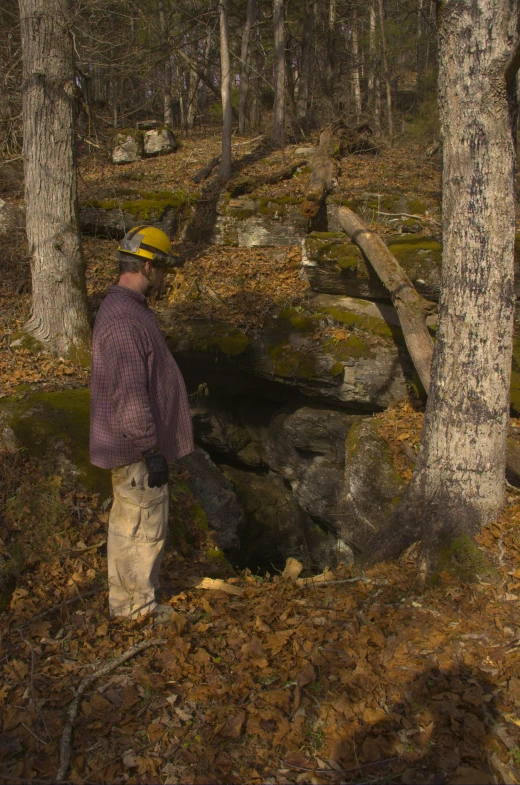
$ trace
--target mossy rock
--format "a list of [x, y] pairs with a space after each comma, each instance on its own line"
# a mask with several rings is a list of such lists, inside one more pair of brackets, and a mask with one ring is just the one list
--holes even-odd
[[405, 486], [403, 479], [396, 472], [386, 443], [377, 431], [377, 421], [373, 419], [365, 419], [351, 427], [346, 438], [344, 483], [341, 495], [340, 537], [353, 548], [355, 553], [364, 553], [373, 537], [382, 526], [398, 504]]
[[90, 394], [88, 389], [53, 392], [36, 392], [20, 398], [11, 397], [0, 400], [0, 420], [3, 432], [3, 438], [9, 442], [9, 446], [24, 449], [35, 459], [41, 462], [49, 472], [67, 477], [69, 481], [84, 486], [90, 491], [110, 495], [111, 489], [110, 472], [94, 467], [89, 461], [89, 438]]
[[296, 244], [304, 237], [307, 228], [306, 220], [301, 211], [303, 198], [289, 194], [279, 197], [256, 197], [250, 194], [234, 198], [225, 192], [218, 200], [217, 209], [217, 219], [211, 241], [216, 244], [242, 247], [265, 246], [283, 246]]
[[160, 228], [173, 238], [180, 232], [191, 216], [198, 197], [181, 190], [176, 191], [143, 191], [139, 193], [140, 199], [114, 198], [103, 200], [91, 199], [81, 205], [80, 216], [81, 228], [84, 233], [117, 238], [121, 237], [136, 224], [145, 223]]
[[170, 327], [163, 321], [167, 335], [167, 339], [174, 353], [184, 355], [212, 353], [210, 354], [221, 353], [229, 357], [236, 357], [244, 353], [250, 344], [250, 340], [248, 336], [233, 326], [223, 322], [214, 322], [206, 320], [189, 320]]
[[[352, 297], [389, 300], [390, 295], [370, 266], [357, 246], [342, 232], [316, 232], [308, 235], [304, 240], [302, 246], [302, 265], [311, 287], [315, 291], [331, 294], [345, 294]], [[430, 300], [437, 301], [440, 290], [442, 245], [434, 238], [420, 238], [401, 235], [390, 239], [388, 246], [421, 295]]]

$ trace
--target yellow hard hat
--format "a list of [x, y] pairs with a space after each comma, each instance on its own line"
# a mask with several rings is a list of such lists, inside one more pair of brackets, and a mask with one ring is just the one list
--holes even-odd
[[162, 267], [172, 267], [178, 265], [178, 258], [172, 253], [172, 244], [165, 232], [153, 226], [142, 225], [133, 228], [125, 235], [117, 249], [116, 254], [116, 258], [119, 252], [131, 255], [144, 260], [149, 260]]

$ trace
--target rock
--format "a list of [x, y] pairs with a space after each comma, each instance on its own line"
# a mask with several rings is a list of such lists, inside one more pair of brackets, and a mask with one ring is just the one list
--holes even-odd
[[284, 486], [283, 479], [277, 475], [259, 474], [242, 471], [233, 467], [222, 467], [234, 485], [239, 499], [245, 511], [245, 520], [239, 531], [241, 543], [239, 562], [241, 568], [247, 567], [254, 572], [261, 570], [282, 570], [288, 558], [292, 557], [301, 562], [306, 570], [320, 571], [326, 566], [333, 566], [338, 560], [337, 538], [331, 533], [327, 533], [314, 523], [309, 515], [298, 506], [290, 491]]
[[351, 427], [346, 442], [345, 471], [340, 503], [339, 532], [342, 540], [350, 545], [356, 553], [363, 553], [372, 537], [379, 529], [396, 506], [406, 485], [394, 469], [387, 445], [377, 432], [374, 420], [365, 419]]
[[232, 198], [226, 193], [219, 198], [217, 205], [217, 217], [212, 239], [214, 244], [241, 247], [266, 246], [284, 246], [298, 244], [306, 233], [307, 221], [301, 210], [303, 198], [288, 195], [275, 199], [268, 197], [256, 198], [250, 195]]
[[187, 484], [197, 498], [207, 517], [209, 527], [216, 532], [219, 546], [229, 554], [235, 554], [238, 550], [240, 545], [237, 532], [244, 520], [244, 516], [231, 482], [222, 473], [204, 450], [196, 447], [195, 451], [176, 462], [187, 469], [189, 473]]
[[280, 473], [290, 484], [295, 498], [300, 506], [315, 519], [337, 534], [340, 512], [338, 505], [342, 487], [345, 459], [345, 438], [350, 428], [360, 420], [360, 416], [316, 407], [302, 407], [293, 412], [278, 414], [271, 420], [266, 447], [267, 460], [271, 468]]
[[88, 389], [53, 392], [36, 392], [19, 399], [6, 397], [0, 401], [0, 446], [5, 449], [26, 449], [30, 455], [38, 459], [47, 472], [60, 475], [76, 485], [83, 485], [87, 490], [100, 493], [106, 497], [111, 494], [111, 481], [110, 472], [93, 466], [89, 459], [89, 428], [90, 398]]
[[159, 128], [161, 124], [158, 120], [150, 119], [148, 120], [142, 120], [136, 122], [136, 128], [140, 130], [145, 131]]
[[143, 136], [141, 131], [130, 129], [115, 133], [112, 157], [113, 164], [120, 164], [133, 163], [143, 158]]
[[[187, 378], [203, 380], [221, 390], [226, 389], [233, 394], [243, 394], [261, 387], [259, 379], [265, 382], [272, 400], [276, 400], [276, 386], [281, 399], [282, 386], [310, 397], [319, 402], [371, 411], [384, 408], [394, 401], [402, 399], [407, 393], [406, 379], [412, 379], [414, 371], [408, 356], [395, 310], [391, 307], [348, 298], [320, 295], [308, 299], [301, 309], [283, 309], [278, 316], [268, 318], [260, 334], [250, 337], [233, 326], [220, 322], [197, 320], [179, 322], [165, 310], [162, 315], [162, 325], [171, 349]], [[322, 333], [325, 326], [333, 327], [336, 332]]]
[[87, 234], [118, 239], [137, 224], [144, 223], [158, 227], [164, 231], [173, 239], [179, 237], [193, 213], [196, 197], [182, 191], [170, 191], [148, 192], [142, 191], [139, 199], [130, 199], [123, 196], [118, 198], [103, 200], [91, 199], [82, 205], [80, 211], [81, 230]]
[[[302, 242], [302, 266], [311, 288], [315, 291], [333, 294], [343, 294], [353, 297], [390, 300], [390, 295], [370, 266], [366, 264], [362, 252], [341, 232], [318, 232], [308, 235]], [[434, 238], [399, 237], [390, 238], [387, 244], [389, 248], [412, 281], [420, 294], [427, 299], [437, 302], [440, 291], [442, 245]]]
[[191, 413], [195, 436], [197, 443], [202, 444], [205, 448], [218, 453], [222, 456], [232, 456], [246, 465], [253, 466], [261, 466], [263, 461], [254, 443], [250, 432], [240, 421], [234, 413], [217, 404], [207, 405], [197, 404], [191, 408]]
[[167, 154], [175, 151], [178, 147], [178, 143], [172, 131], [168, 127], [161, 127], [145, 131], [144, 136], [144, 153], [148, 156], [153, 156], [161, 154]]

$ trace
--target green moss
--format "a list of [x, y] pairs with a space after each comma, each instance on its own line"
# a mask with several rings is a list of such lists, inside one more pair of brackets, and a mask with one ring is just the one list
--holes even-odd
[[437, 568], [431, 579], [433, 584], [439, 583], [441, 572], [447, 572], [454, 577], [465, 582], [475, 582], [484, 577], [493, 578], [498, 576], [496, 569], [490, 564], [482, 552], [477, 546], [472, 538], [466, 535], [462, 535], [452, 539], [440, 548], [437, 557]]
[[290, 322], [291, 326], [300, 331], [306, 332], [313, 331], [317, 325], [315, 317], [307, 314], [303, 314], [295, 309], [293, 308], [286, 308], [280, 312], [279, 317], [284, 320]]
[[214, 322], [204, 322], [198, 323], [194, 320], [183, 325], [179, 332], [170, 332], [170, 338], [174, 345], [180, 340], [184, 340], [188, 343], [190, 352], [205, 352], [213, 349], [217, 349], [230, 356], [238, 356], [246, 350], [250, 341], [248, 336], [230, 325]]
[[330, 370], [331, 374], [334, 376], [338, 376], [343, 373], [344, 367], [343, 363], [336, 361], [332, 366]]
[[388, 248], [401, 264], [404, 268], [409, 268], [413, 265], [418, 264], [435, 264], [440, 268], [442, 260], [442, 244], [432, 238], [400, 237], [394, 240], [390, 240], [388, 244]]
[[286, 343], [276, 346], [266, 348], [273, 364], [273, 375], [288, 378], [300, 378], [311, 379], [316, 378], [318, 371], [313, 351], [304, 351], [288, 347]]
[[343, 233], [334, 233], [316, 232], [309, 235], [305, 240], [307, 254], [310, 258], [322, 263], [325, 262], [335, 262], [343, 269], [356, 268], [363, 261], [363, 257], [358, 247], [349, 241]]
[[57, 450], [77, 468], [79, 483], [96, 492], [109, 493], [111, 488], [110, 473], [93, 466], [89, 459], [90, 394], [88, 389], [81, 390], [65, 390], [57, 392], [37, 392], [21, 400], [6, 398], [0, 402], [0, 412], [4, 413], [7, 423], [14, 433], [18, 442], [33, 456], [47, 463], [56, 462]]
[[[375, 357], [375, 351], [357, 335], [351, 335], [343, 340], [339, 340], [333, 339], [324, 343], [323, 347], [326, 352], [339, 360], [345, 362], [351, 359], [363, 357]], [[341, 363], [343, 370], [343, 364]]]
[[408, 201], [408, 209], [410, 213], [420, 215], [424, 215], [427, 209], [427, 205], [422, 201], [418, 199], [412, 199]]
[[200, 503], [196, 502], [193, 506], [192, 511], [194, 525], [201, 531], [208, 532], [209, 528], [208, 522], [207, 515]]
[[182, 211], [187, 210], [191, 204], [197, 201], [199, 196], [180, 190], [175, 191], [140, 192], [140, 199], [128, 200], [123, 200], [115, 198], [105, 200], [91, 199], [85, 202], [84, 206], [108, 211], [117, 209], [130, 214], [139, 220], [159, 220], [167, 208]]
[[400, 200], [402, 198], [400, 194], [385, 194], [377, 198], [373, 199], [367, 203], [367, 207], [374, 210], [379, 210], [387, 212], [394, 212], [398, 209]]
[[44, 350], [44, 344], [40, 341], [29, 334], [22, 331], [17, 331], [11, 335], [9, 343], [11, 347], [16, 348], [27, 349], [32, 353], [36, 354]]
[[351, 328], [355, 328], [375, 335], [387, 338], [402, 339], [402, 331], [398, 328], [388, 324], [382, 319], [367, 315], [363, 315], [348, 311], [335, 307], [324, 308], [324, 312], [331, 316], [335, 321]]

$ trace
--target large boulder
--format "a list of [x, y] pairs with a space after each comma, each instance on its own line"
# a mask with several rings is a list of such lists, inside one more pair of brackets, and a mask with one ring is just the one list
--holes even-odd
[[179, 145], [173, 133], [168, 127], [163, 126], [145, 131], [144, 136], [144, 153], [148, 156], [153, 156], [171, 153], [178, 149]]
[[162, 313], [162, 323], [172, 350], [188, 377], [237, 394], [261, 388], [260, 380], [271, 385], [271, 396], [276, 394], [275, 386], [306, 395], [320, 402], [372, 411], [384, 408], [407, 394], [407, 379], [413, 378], [413, 368], [408, 356], [395, 310], [391, 307], [348, 298], [321, 295], [309, 298], [301, 308], [281, 310], [278, 316], [268, 318], [258, 336], [249, 336], [229, 324], [200, 320], [180, 322], [167, 312]]
[[252, 467], [261, 466], [263, 461], [257, 445], [258, 441], [247, 427], [241, 421], [235, 412], [214, 402], [203, 404], [199, 402], [191, 407], [191, 413], [195, 436], [197, 443], [201, 444], [213, 454], [218, 454], [220, 458], [224, 460], [230, 457], [239, 462]]
[[193, 213], [196, 197], [180, 190], [176, 191], [141, 192], [136, 199], [123, 194], [119, 197], [102, 200], [90, 199], [81, 205], [80, 214], [80, 222], [82, 231], [87, 234], [117, 239], [121, 237], [135, 225], [145, 223], [162, 229], [172, 240], [179, 237]]
[[335, 535], [319, 527], [306, 512], [299, 507], [290, 490], [285, 487], [282, 477], [270, 474], [257, 474], [240, 470], [234, 467], [222, 467], [226, 474], [235, 486], [238, 497], [245, 511], [245, 521], [239, 532], [241, 542], [239, 566], [243, 568], [247, 567], [255, 572], [259, 570], [282, 570], [288, 557], [299, 559], [307, 570], [320, 571], [327, 565], [332, 565], [342, 557]]
[[55, 392], [35, 392], [20, 398], [5, 398], [0, 401], [0, 449], [26, 449], [32, 457], [37, 459], [48, 472], [59, 475], [75, 485], [83, 485], [88, 491], [99, 492], [107, 498], [111, 493], [111, 472], [94, 467], [89, 461], [89, 432], [90, 396], [88, 388]]
[[301, 241], [307, 230], [307, 220], [301, 211], [303, 198], [289, 195], [277, 198], [246, 195], [235, 198], [226, 193], [218, 199], [216, 221], [212, 238], [214, 244], [243, 247], [264, 246], [280, 246], [295, 245]]
[[244, 519], [243, 512], [231, 483], [216, 466], [206, 452], [197, 446], [195, 451], [181, 459], [177, 463], [188, 470], [188, 477], [186, 481], [206, 514], [209, 527], [216, 532], [218, 544], [222, 550], [234, 557], [240, 546], [237, 532]]
[[271, 468], [282, 475], [289, 483], [299, 505], [315, 519], [339, 536], [338, 521], [340, 514], [339, 502], [343, 480], [345, 460], [345, 439], [351, 427], [363, 417], [359, 415], [314, 406], [298, 408], [294, 411], [280, 413], [271, 419], [266, 447], [267, 460]]
[[141, 131], [134, 129], [126, 129], [115, 134], [112, 155], [112, 162], [115, 164], [124, 164], [136, 162], [143, 157], [143, 135]]
[[386, 443], [378, 433], [375, 421], [371, 419], [365, 419], [351, 427], [346, 440], [345, 470], [340, 503], [340, 514], [338, 518], [339, 532], [342, 539], [351, 546], [355, 553], [364, 553], [371, 539], [375, 535], [398, 504], [405, 486], [404, 482], [395, 470]]

